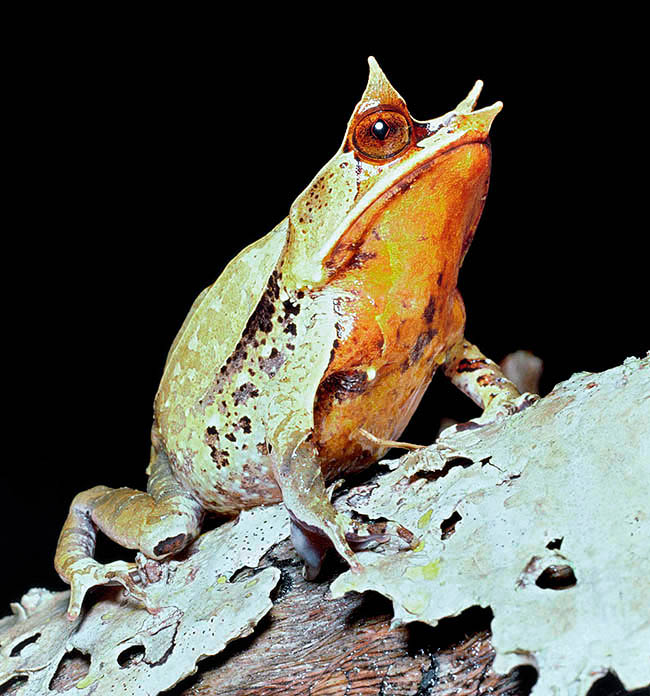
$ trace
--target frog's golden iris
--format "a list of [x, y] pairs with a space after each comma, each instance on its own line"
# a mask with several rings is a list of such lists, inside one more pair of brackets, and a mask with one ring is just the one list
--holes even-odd
[[357, 151], [366, 158], [377, 160], [387, 160], [398, 156], [405, 148], [411, 144], [411, 124], [409, 118], [405, 114], [392, 110], [380, 109], [363, 117], [354, 129], [353, 144]]

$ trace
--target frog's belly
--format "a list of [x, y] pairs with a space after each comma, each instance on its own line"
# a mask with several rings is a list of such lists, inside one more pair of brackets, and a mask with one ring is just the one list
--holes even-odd
[[222, 515], [234, 516], [241, 510], [263, 505], [276, 503], [282, 500], [281, 492], [272, 474], [271, 459], [264, 443], [264, 438], [251, 438], [259, 441], [260, 446], [250, 453], [235, 446], [218, 450], [216, 454], [214, 448], [201, 447], [196, 451], [187, 450], [179, 452], [169, 452], [170, 460], [175, 476], [201, 503], [206, 510]]

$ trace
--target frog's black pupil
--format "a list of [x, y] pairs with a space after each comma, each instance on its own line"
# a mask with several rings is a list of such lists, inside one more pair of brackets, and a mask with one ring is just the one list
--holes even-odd
[[388, 134], [390, 129], [388, 125], [384, 120], [378, 119], [373, 125], [371, 129], [372, 135], [380, 140], [385, 139]]

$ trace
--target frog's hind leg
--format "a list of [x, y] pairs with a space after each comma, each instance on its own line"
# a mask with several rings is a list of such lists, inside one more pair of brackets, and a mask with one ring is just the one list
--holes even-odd
[[[448, 353], [444, 367], [445, 374], [449, 377], [453, 384], [466, 394], [478, 405], [484, 409], [482, 417], [475, 421], [477, 426], [520, 411], [537, 401], [539, 397], [530, 393], [521, 394], [517, 388], [503, 373], [497, 364], [488, 358], [475, 346], [463, 338]], [[462, 424], [456, 428], [462, 429]]]
[[307, 580], [314, 580], [318, 575], [327, 550], [332, 547], [347, 561], [353, 571], [360, 571], [362, 567], [352, 549], [360, 550], [372, 543], [379, 543], [388, 540], [385, 530], [376, 525], [369, 525], [354, 521], [334, 508], [330, 499], [316, 454], [308, 442], [304, 442], [282, 458], [282, 462], [275, 465], [276, 479], [282, 491], [283, 500], [291, 516], [291, 536], [294, 547], [305, 563], [304, 575]]
[[74, 499], [60, 535], [55, 556], [55, 568], [62, 579], [71, 585], [71, 594], [67, 617], [74, 620], [79, 614], [84, 596], [92, 586], [120, 583], [136, 596], [143, 598], [136, 584], [139, 578], [136, 564], [119, 561], [103, 565], [94, 560], [96, 534], [99, 529], [123, 547], [140, 550], [148, 558], [160, 559], [178, 551], [198, 535], [203, 515], [201, 505], [186, 492], [174, 478], [166, 454], [152, 447], [147, 493], [128, 488], [113, 489], [105, 486], [98, 486], [77, 495]]

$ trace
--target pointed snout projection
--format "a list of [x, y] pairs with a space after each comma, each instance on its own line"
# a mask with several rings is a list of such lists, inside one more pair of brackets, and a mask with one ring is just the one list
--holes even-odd
[[[414, 124], [426, 127], [426, 133], [423, 139], [418, 142], [419, 146], [431, 145], [426, 141], [431, 136], [444, 133], [448, 134], [458, 131], [470, 132], [475, 136], [487, 138], [493, 120], [503, 107], [503, 103], [498, 101], [491, 105], [474, 111], [477, 102], [483, 87], [483, 81], [477, 80], [467, 96], [452, 110], [443, 115], [427, 121], [419, 121], [412, 119]], [[406, 104], [403, 98], [391, 84], [381, 69], [376, 59], [371, 55], [368, 59], [369, 67], [369, 76], [366, 88], [356, 110], [355, 115], [361, 114], [382, 104], [399, 109], [406, 109]]]
[[483, 87], [483, 82], [478, 79], [468, 94], [457, 106], [451, 113], [466, 118], [466, 123], [471, 123], [473, 128], [478, 131], [483, 132], [487, 135], [494, 119], [503, 107], [503, 103], [499, 100], [490, 106], [474, 111], [474, 108], [477, 102]]

